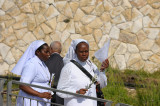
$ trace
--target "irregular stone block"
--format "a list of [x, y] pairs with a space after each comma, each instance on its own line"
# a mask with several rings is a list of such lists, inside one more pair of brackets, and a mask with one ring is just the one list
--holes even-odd
[[82, 10], [78, 8], [77, 11], [74, 16], [74, 21], [80, 21], [83, 16], [85, 16], [84, 12]]
[[7, 63], [3, 62], [4, 63], [0, 63], [0, 67], [1, 71], [0, 70], [0, 75], [6, 75], [6, 71], [10, 70], [9, 69], [9, 65]]
[[11, 50], [13, 56], [16, 61], [18, 61], [23, 54], [23, 52], [17, 48], [15, 47], [14, 46]]
[[143, 26], [142, 23], [142, 18], [140, 18], [136, 20], [135, 21], [133, 24], [132, 29], [131, 27], [131, 32], [136, 33], [140, 30], [141, 30]]
[[114, 55], [124, 55], [127, 51], [127, 44], [123, 43], [121, 43], [115, 52]]
[[119, 14], [121, 15], [117, 16], [111, 20], [112, 24], [118, 24], [126, 22], [126, 21], [123, 15]]
[[15, 5], [13, 1], [9, 0], [5, 0], [5, 1], [2, 0], [1, 3], [3, 3], [2, 8], [2, 10], [6, 11], [13, 7]]
[[95, 6], [87, 6], [85, 7], [81, 7], [82, 11], [86, 14], [88, 15], [91, 14], [92, 11], [94, 10]]
[[100, 28], [103, 24], [103, 22], [99, 19], [101, 18], [96, 17], [98, 18], [95, 18], [92, 22], [87, 25], [88, 27], [93, 28]]
[[27, 32], [23, 37], [22, 39], [24, 39], [22, 40], [29, 44], [34, 41], [37, 40], [34, 35], [30, 32]]
[[126, 66], [124, 55], [116, 55], [114, 56], [119, 69], [122, 70], [123, 70], [127, 67]]
[[155, 54], [153, 55], [148, 59], [151, 61], [155, 63], [156, 63], [160, 64], [160, 56], [159, 56]]
[[133, 8], [132, 11], [132, 21], [134, 21], [138, 19], [143, 17], [142, 13], [136, 8]]
[[99, 29], [95, 29], [93, 33], [93, 34], [95, 38], [96, 43], [98, 43], [100, 40], [102, 36], [103, 35], [101, 30]]
[[149, 39], [153, 39], [153, 40], [157, 38], [160, 31], [159, 29], [155, 28], [144, 28], [144, 32], [147, 34]]
[[131, 5], [137, 8], [140, 8], [146, 5], [147, 4], [147, 0], [130, 0]]
[[153, 52], [149, 51], [142, 51], [141, 53], [140, 51], [141, 57], [142, 55], [143, 60], [148, 60], [153, 54]]
[[44, 34], [48, 34], [52, 32], [51, 28], [44, 23], [43, 23], [40, 25], [44, 33]]
[[3, 43], [0, 43], [0, 53], [3, 59], [5, 59], [5, 58], [8, 53], [10, 49], [10, 47]]
[[[154, 44], [154, 40], [148, 39], [145, 40], [138, 45], [139, 50], [143, 51], [146, 50], [151, 50], [151, 49]], [[147, 45], [147, 46], [146, 47], [146, 45]]]
[[139, 51], [139, 50], [136, 45], [131, 44], [127, 44], [128, 51], [131, 53], [138, 53]]
[[136, 54], [131, 54], [130, 57], [127, 62], [127, 67], [129, 67], [137, 62], [141, 60], [141, 57], [139, 53], [134, 53]]
[[119, 29], [115, 26], [114, 25], [111, 29], [109, 36], [114, 39], [118, 40], [119, 39], [120, 29]]
[[106, 12], [104, 12], [100, 17], [103, 22], [109, 22], [111, 19], [110, 14]]
[[30, 3], [28, 3], [26, 4], [20, 8], [21, 11], [25, 13], [33, 13], [33, 11]]
[[51, 4], [47, 10], [44, 15], [48, 20], [55, 17], [55, 16], [59, 15], [59, 13], [56, 8], [52, 5]]
[[84, 25], [88, 24], [93, 21], [96, 17], [97, 16], [91, 15], [85, 15], [81, 20], [81, 21]]
[[79, 2], [74, 1], [69, 3], [71, 9], [73, 13], [74, 14], [75, 14], [79, 6]]
[[4, 59], [7, 63], [7, 64], [11, 65], [11, 64], [15, 63], [15, 60], [11, 52], [12, 51], [9, 51], [5, 59]]
[[17, 22], [21, 21], [28, 17], [25, 13], [21, 13], [20, 15], [14, 17], [16, 21]]
[[121, 6], [116, 7], [112, 8], [110, 14], [112, 18], [113, 18], [121, 14], [124, 10]]
[[33, 33], [36, 37], [37, 39], [41, 39], [45, 38], [45, 35], [43, 31], [39, 25], [33, 32]]
[[8, 36], [5, 40], [4, 42], [8, 45], [8, 46], [13, 47], [14, 45], [17, 40], [16, 36], [14, 35], [10, 35], [12, 36]]
[[51, 33], [50, 36], [52, 40], [53, 41], [60, 41], [61, 39], [62, 33], [58, 31], [55, 31], [55, 33]]
[[45, 16], [44, 18], [43, 14], [38, 14], [34, 16], [36, 17], [35, 18], [37, 25], [39, 25], [46, 21]]

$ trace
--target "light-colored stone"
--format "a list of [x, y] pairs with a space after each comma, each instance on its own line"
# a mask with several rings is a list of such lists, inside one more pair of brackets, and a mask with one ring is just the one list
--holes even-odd
[[153, 28], [144, 28], [144, 32], [147, 34], [149, 39], [154, 39], [152, 40], [156, 39], [160, 31], [159, 29]]
[[134, 21], [138, 19], [143, 17], [142, 13], [136, 8], [133, 8], [132, 11], [132, 21]]
[[133, 23], [134, 22], [130, 21], [128, 22], [122, 23], [117, 25], [117, 28], [124, 30], [126, 30], [130, 31]]
[[34, 14], [37, 14], [40, 10], [40, 3], [36, 2], [34, 2], [31, 4], [33, 9]]
[[39, 25], [33, 32], [33, 33], [36, 37], [38, 39], [42, 39], [46, 36], [45, 35], [43, 31]]
[[94, 42], [95, 41], [93, 36], [91, 35], [84, 35], [86, 36], [82, 36], [81, 38], [87, 40], [90, 44], [90, 42]]
[[61, 42], [64, 43], [66, 39], [67, 40], [70, 36], [70, 33], [68, 31], [64, 31], [62, 34], [61, 38]]
[[122, 0], [111, 0], [111, 1], [114, 6], [118, 6], [118, 5], [122, 4]]
[[67, 25], [67, 23], [63, 22], [59, 22], [57, 25], [56, 30], [62, 32], [63, 32]]
[[27, 32], [28, 32], [28, 29], [26, 28], [18, 30], [14, 30], [15, 34], [17, 38], [18, 39], [22, 39], [23, 35]]
[[17, 64], [13, 64], [9, 66], [9, 70], [8, 73], [10, 73], [15, 66]]
[[9, 70], [9, 65], [7, 63], [3, 62], [4, 63], [0, 63], [0, 67], [1, 71], [0, 70], [0, 75], [6, 75], [6, 73], [5, 72]]
[[40, 9], [39, 13], [44, 14], [45, 14], [47, 10], [49, 7], [49, 5], [43, 2], [40, 2]]
[[28, 30], [33, 31], [36, 27], [36, 23], [35, 16], [32, 14], [28, 15], [29, 17], [27, 21]]
[[64, 15], [70, 18], [73, 18], [73, 14], [69, 4], [67, 2], [64, 8]]
[[48, 35], [46, 35], [44, 39], [44, 42], [48, 43], [46, 44], [51, 44], [52, 40], [50, 36]]
[[23, 20], [28, 17], [26, 14], [22, 13], [19, 15], [14, 17], [17, 23], [18, 22], [20, 21]]
[[82, 7], [91, 5], [95, 5], [96, 1], [94, 0], [81, 0], [80, 3], [81, 8]]
[[127, 51], [127, 44], [123, 43], [121, 43], [115, 52], [114, 56], [115, 55], [124, 55]]
[[151, 49], [153, 52], [153, 53], [157, 54], [155, 53], [160, 53], [160, 46], [159, 46], [155, 43]]
[[13, 28], [10, 26], [9, 28], [5, 28], [1, 33], [1, 34], [4, 38], [8, 38], [7, 37], [14, 34]]
[[4, 11], [0, 9], [0, 16], [1, 16], [5, 15], [5, 11]]
[[3, 3], [2, 8], [2, 10], [6, 11], [13, 7], [15, 5], [13, 1], [9, 0], [5, 0], [5, 1], [2, 0], [1, 4], [2, 3]]
[[124, 10], [121, 6], [117, 6], [119, 7], [114, 7], [113, 10], [112, 8], [110, 13], [112, 18], [113, 18], [121, 14]]
[[13, 17], [19, 15], [20, 14], [20, 10], [19, 9], [17, 6], [15, 6], [11, 8], [5, 13], [8, 14]]
[[136, 20], [135, 21], [133, 24], [132, 29], [131, 27], [131, 32], [136, 33], [140, 30], [141, 30], [143, 26], [142, 25], [142, 18], [140, 18]]
[[139, 53], [141, 54], [141, 55], [144, 61], [145, 59], [145, 61], [148, 60], [153, 54], [153, 52], [149, 51], [144, 51]]
[[96, 18], [90, 23], [87, 25], [91, 28], [100, 28], [103, 24], [103, 23], [98, 16], [97, 18]]
[[12, 36], [8, 36], [5, 40], [4, 42], [6, 42], [4, 43], [11, 47], [13, 47], [17, 39], [15, 35], [10, 35]]
[[16, 29], [21, 29], [27, 27], [27, 20], [25, 19], [23, 20], [18, 22], [13, 25], [13, 28]]
[[70, 20], [70, 21], [67, 25], [65, 30], [69, 32], [70, 33], [75, 33], [75, 29], [74, 20]]
[[100, 16], [104, 11], [104, 9], [103, 2], [101, 2], [97, 4], [95, 8], [95, 15]]
[[62, 33], [58, 31], [57, 31], [54, 33], [50, 34], [51, 39], [54, 41], [60, 41], [61, 39], [61, 37]]
[[148, 15], [151, 11], [152, 13], [152, 7], [149, 5], [145, 5], [144, 7], [140, 9], [140, 12], [144, 14], [142, 15]]
[[139, 50], [136, 45], [131, 44], [127, 44], [128, 50], [130, 53], [138, 53], [139, 51]]
[[4, 62], [1, 55], [0, 56], [0, 63], [3, 63]]
[[146, 5], [147, 4], [147, 0], [130, 0], [131, 5], [139, 9], [140, 8]]
[[114, 57], [115, 56], [111, 56], [110, 58], [109, 56], [109, 62], [111, 66], [112, 67], [116, 69], [117, 67], [118, 69], [118, 66]]
[[125, 62], [127, 62], [131, 54], [132, 53], [127, 52], [124, 54], [125, 60]]
[[57, 10], [53, 5], [50, 5], [48, 9], [47, 10], [44, 15], [48, 20], [55, 17], [56, 16], [60, 14]]
[[12, 19], [12, 17], [8, 15], [4, 15], [0, 16], [0, 22], [5, 21], [11, 19]]
[[113, 8], [113, 5], [106, 0], [104, 0], [104, 8], [106, 12], [109, 11]]
[[5, 59], [5, 58], [8, 53], [10, 49], [10, 47], [3, 43], [0, 43], [0, 53], [3, 59]]
[[80, 21], [83, 16], [85, 16], [84, 12], [82, 10], [78, 8], [76, 12], [74, 17], [74, 21]]
[[83, 35], [91, 34], [93, 29], [87, 26], [84, 26], [81, 22], [77, 22], [75, 23], [76, 33]]
[[147, 17], [143, 17], [143, 26], [148, 28], [151, 27], [155, 27], [155, 25], [151, 19], [150, 20], [149, 16], [145, 16]]
[[95, 6], [85, 6], [87, 7], [83, 7], [81, 8], [84, 13], [88, 15], [91, 14], [92, 11], [94, 10]]
[[34, 41], [37, 40], [34, 35], [30, 32], [27, 32], [23, 37], [22, 39], [24, 39], [22, 40], [29, 44]]
[[124, 55], [116, 55], [114, 56], [119, 69], [122, 70], [123, 70], [127, 67], [126, 66]]
[[14, 24], [15, 24], [16, 20], [15, 22], [15, 19], [11, 19], [6, 21], [5, 20], [5, 24], [6, 28]]
[[119, 40], [126, 43], [137, 44], [138, 44], [138, 40], [136, 35], [123, 30], [122, 30], [119, 35]]
[[27, 50], [28, 44], [22, 40], [17, 40], [16, 45], [15, 43], [15, 47], [24, 52], [25, 52], [26, 48]]
[[54, 32], [56, 29], [56, 24], [57, 26], [56, 18], [53, 18], [49, 20], [45, 23], [53, 29]]
[[2, 8], [2, 6], [5, 1], [6, 0], [0, 0], [0, 8]]
[[59, 11], [63, 11], [64, 8], [67, 2], [68, 1], [61, 1], [54, 3], [55, 6]]
[[45, 16], [44, 18], [43, 14], [38, 14], [34, 16], [36, 17], [35, 18], [37, 25], [39, 25], [46, 21]]
[[75, 39], [79, 39], [83, 36], [82, 35], [78, 34], [71, 34], [70, 37], [73, 41]]
[[129, 67], [137, 62], [141, 60], [141, 57], [139, 53], [134, 53], [136, 54], [131, 54], [130, 57], [127, 62], [127, 67]]
[[143, 30], [140, 30], [140, 31], [136, 33], [139, 43], [140, 42], [144, 41], [147, 37], [147, 36]]
[[26, 4], [20, 8], [22, 12], [27, 13], [33, 13], [33, 11], [30, 3], [28, 3]]
[[31, 1], [29, 0], [16, 0], [16, 4], [20, 7], [24, 5], [29, 2]]
[[75, 14], [79, 6], [79, 2], [73, 1], [74, 2], [70, 2], [70, 4], [69, 4], [71, 9], [73, 13], [74, 14]]
[[109, 36], [113, 39], [114, 39], [118, 40], [119, 38], [120, 29], [115, 26], [114, 26], [111, 28], [111, 32], [110, 30]]
[[155, 3], [151, 4], [151, 6], [155, 9], [159, 9], [160, 7], [160, 2]]
[[104, 12], [100, 17], [103, 22], [107, 22], [111, 20], [110, 14], [106, 12]]
[[[64, 20], [69, 19], [67, 17], [62, 14], [59, 14], [57, 17], [57, 23], [60, 22], [64, 22]], [[55, 18], [56, 18], [56, 17], [55, 16]]]
[[16, 61], [18, 61], [23, 54], [23, 52], [17, 48], [15, 47], [14, 46], [11, 50], [13, 56]]
[[109, 51], [108, 55], [109, 57], [113, 55], [119, 46], [121, 42], [116, 40], [111, 40], [110, 43]]
[[102, 25], [102, 30], [103, 34], [109, 34], [110, 31], [112, 27], [112, 25], [109, 21], [108, 23], [104, 23], [103, 27]]
[[10, 50], [8, 53], [9, 54], [7, 54], [5, 59], [4, 59], [7, 63], [7, 64], [11, 65], [11, 64], [15, 63], [15, 60]]
[[102, 48], [104, 44], [109, 37], [109, 35], [105, 34], [107, 35], [104, 35], [102, 36], [100, 42], [99, 40], [98, 47], [101, 48]]
[[61, 53], [64, 57], [67, 52], [69, 48], [68, 44], [69, 45], [70, 45], [72, 40], [73, 39], [68, 38], [62, 45], [63, 49], [62, 48], [62, 53]]
[[100, 40], [102, 36], [103, 35], [101, 30], [99, 29], [95, 29], [93, 33], [93, 34], [95, 38], [96, 43], [98, 43]]
[[153, 73], [155, 68], [158, 66], [153, 62], [149, 61], [146, 61], [145, 63], [144, 70], [145, 70], [150, 73]]
[[98, 50], [98, 46], [97, 46], [96, 42], [90, 42], [89, 44], [90, 48], [89, 49], [94, 51]]
[[159, 56], [155, 54], [153, 55], [149, 58], [150, 61], [160, 64], [160, 56]]
[[127, 21], [131, 21], [132, 17], [132, 9], [125, 9], [122, 13], [122, 14], [125, 18]]
[[44, 34], [48, 34], [52, 32], [52, 29], [44, 23], [41, 24], [42, 31], [43, 29]]
[[81, 20], [81, 21], [84, 25], [88, 24], [93, 21], [96, 17], [97, 16], [91, 15], [85, 15]]
[[122, 5], [124, 9], [132, 8], [132, 6], [129, 1], [130, 0], [123, 0]]
[[143, 68], [145, 64], [146, 63], [142, 60], [141, 60], [137, 62], [131, 66], [129, 68], [133, 70], [138, 70], [143, 69]]
[[112, 24], [120, 24], [121, 23], [126, 22], [126, 21], [123, 15], [121, 14], [117, 16], [111, 20]]
[[154, 44], [154, 40], [148, 39], [145, 40], [138, 45], [139, 50], [142, 50], [140, 51], [145, 50], [151, 50], [151, 49]]

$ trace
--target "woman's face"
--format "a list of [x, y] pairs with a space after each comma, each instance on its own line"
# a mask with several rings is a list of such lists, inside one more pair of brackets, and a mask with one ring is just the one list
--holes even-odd
[[87, 43], [81, 42], [83, 43], [79, 43], [76, 48], [76, 51], [75, 51], [79, 60], [83, 62], [84, 62], [88, 59], [89, 53], [89, 47]]
[[36, 52], [38, 57], [43, 61], [47, 61], [49, 59], [50, 55], [50, 49], [48, 45], [43, 45], [43, 48], [41, 50], [37, 50], [37, 52]]

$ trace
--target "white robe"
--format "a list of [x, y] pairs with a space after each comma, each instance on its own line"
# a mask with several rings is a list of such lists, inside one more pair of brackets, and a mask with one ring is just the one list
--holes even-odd
[[[58, 84], [57, 89], [70, 92], [76, 93], [76, 91], [81, 89], [84, 88], [91, 83], [91, 80], [76, 66], [71, 62], [70, 62], [64, 66], [61, 72], [60, 78]], [[97, 106], [97, 101], [85, 98], [79, 97], [77, 97], [72, 95], [61, 93], [57, 93], [60, 97], [64, 98], [64, 106]], [[106, 72], [99, 72], [98, 68], [92, 62], [92, 65], [87, 62], [81, 62], [76, 58], [75, 60], [79, 63], [80, 63], [93, 77], [95, 73], [98, 77], [98, 81], [100, 82], [101, 87], [103, 87], [107, 85], [107, 79], [105, 73]], [[85, 95], [94, 97], [98, 97], [96, 95], [96, 87], [93, 83], [91, 87], [88, 91], [87, 91]]]
[[[28, 61], [27, 62], [23, 69], [21, 77], [20, 82], [26, 83], [33, 84], [45, 87], [51, 87], [48, 84], [50, 78], [50, 74], [48, 69], [42, 61], [36, 56], [33, 57], [33, 58]], [[30, 104], [30, 100], [28, 99], [24, 99], [24, 105], [23, 104], [23, 99], [20, 97], [18, 97], [17, 100], [17, 106], [33, 106], [37, 106], [37, 101], [33, 100], [31, 100], [31, 105]], [[43, 98], [42, 98], [28, 94], [21, 90], [20, 89], [19, 96], [23, 96], [31, 98], [40, 100], [48, 102], [50, 102], [50, 100]], [[50, 92], [47, 90], [34, 87], [30, 87], [33, 89], [39, 92]], [[43, 102], [38, 102], [38, 106], [45, 106], [45, 103]], [[50, 106], [50, 104], [47, 104], [47, 106]]]

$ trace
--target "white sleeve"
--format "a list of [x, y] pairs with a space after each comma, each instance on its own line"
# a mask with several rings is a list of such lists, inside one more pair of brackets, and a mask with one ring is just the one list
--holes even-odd
[[20, 82], [27, 83], [31, 84], [30, 83], [32, 82], [36, 75], [36, 69], [34, 64], [26, 64], [24, 68], [23, 69], [22, 74], [20, 80]]
[[[66, 64], [62, 69], [60, 76], [60, 80], [59, 78], [57, 89], [60, 90], [66, 91], [74, 93], [76, 93], [76, 90], [72, 87], [70, 81], [71, 83], [71, 74], [72, 66], [71, 68], [70, 64]], [[71, 95], [63, 93], [57, 92], [56, 94], [62, 98], [72, 98], [76, 96], [72, 95]]]
[[105, 70], [104, 72], [100, 72], [95, 64], [93, 64], [94, 72], [97, 76], [98, 77], [97, 80], [100, 84], [101, 89], [102, 88], [106, 86], [107, 86], [107, 78], [105, 74]]

